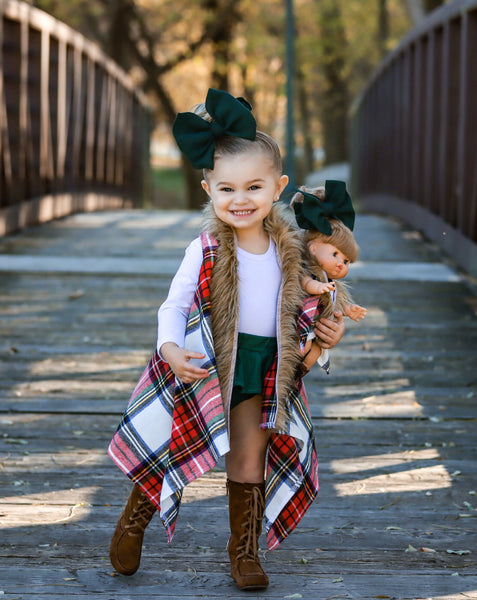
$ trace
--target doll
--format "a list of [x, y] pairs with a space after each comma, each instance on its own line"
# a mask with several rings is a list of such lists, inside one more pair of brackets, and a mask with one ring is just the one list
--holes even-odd
[[[302, 280], [302, 286], [309, 295], [320, 295], [321, 312], [319, 317], [332, 318], [334, 313], [338, 311], [355, 321], [363, 319], [367, 312], [366, 308], [353, 303], [346, 285], [341, 280], [348, 274], [349, 264], [356, 261], [358, 254], [358, 248], [352, 232], [354, 225], [354, 210], [344, 182], [327, 180], [324, 187], [308, 190], [303, 187], [295, 194], [291, 203], [293, 207], [298, 225], [304, 230], [303, 234], [304, 246], [303, 258], [306, 274]], [[329, 374], [329, 362], [328, 351], [320, 349], [311, 332], [305, 350], [304, 368], [309, 369], [316, 361]]]

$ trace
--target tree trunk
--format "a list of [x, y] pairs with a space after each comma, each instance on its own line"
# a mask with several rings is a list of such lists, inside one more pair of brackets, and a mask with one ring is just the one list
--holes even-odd
[[381, 57], [384, 57], [387, 51], [387, 46], [389, 35], [389, 17], [388, 13], [387, 0], [378, 0], [378, 41], [379, 49]]
[[323, 44], [323, 63], [322, 67], [325, 81], [323, 96], [321, 104], [325, 157], [325, 164], [329, 164], [348, 160], [348, 117], [349, 95], [348, 84], [345, 73], [346, 57], [346, 43], [345, 30], [339, 5], [335, 0], [321, 0], [321, 32]]
[[424, 18], [425, 14], [423, 0], [404, 0], [409, 15], [414, 26], [417, 24]]
[[188, 209], [195, 210], [201, 209], [206, 201], [206, 196], [204, 191], [201, 186], [202, 171], [194, 169], [186, 157], [182, 154], [182, 168], [185, 180], [187, 197], [188, 202], [187, 203]]
[[314, 167], [314, 155], [313, 140], [311, 128], [311, 122], [310, 113], [308, 107], [306, 85], [306, 79], [302, 69], [298, 67], [297, 72], [298, 104], [299, 102], [299, 117], [303, 138], [303, 168], [298, 170], [304, 172], [297, 172], [297, 181], [303, 181], [304, 177], [313, 171]]
[[[233, 36], [233, 32], [234, 28], [241, 18], [238, 10], [239, 2], [235, 2], [230, 8], [228, 12], [223, 15], [221, 22], [221, 27], [215, 29], [211, 38], [212, 48], [214, 59], [214, 64], [211, 77], [211, 86], [217, 89], [228, 91], [229, 85], [230, 47]], [[215, 15], [219, 12], [222, 3], [221, 0], [204, 0], [204, 7], [211, 11]]]

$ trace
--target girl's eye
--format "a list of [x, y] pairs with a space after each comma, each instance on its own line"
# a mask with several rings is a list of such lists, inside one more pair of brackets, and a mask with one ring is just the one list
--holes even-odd
[[226, 192], [231, 192], [232, 190], [232, 188], [228, 187], [223, 187], [219, 189], [221, 190], [219, 191]]
[[250, 185], [250, 190], [253, 190], [251, 191], [255, 190], [260, 189], [260, 186], [258, 185], [252, 185], [251, 187]]
[[349, 264], [349, 260], [347, 259], [345, 259], [344, 262], [345, 265], [348, 265]]
[[339, 254], [335, 251], [334, 253], [333, 251], [333, 257], [337, 257], [338, 255]]

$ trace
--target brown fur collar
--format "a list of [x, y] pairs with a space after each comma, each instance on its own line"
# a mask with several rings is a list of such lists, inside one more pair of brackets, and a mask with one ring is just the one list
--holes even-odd
[[[286, 399], [290, 390], [295, 386], [295, 372], [302, 358], [299, 348], [297, 329], [297, 318], [304, 296], [301, 284], [303, 274], [302, 261], [302, 242], [297, 229], [293, 226], [285, 208], [275, 203], [270, 213], [264, 221], [264, 227], [276, 244], [277, 253], [282, 272], [282, 282], [281, 303], [279, 309], [279, 354], [277, 390], [279, 404], [276, 425], [276, 430], [283, 430], [287, 419]], [[239, 313], [239, 303], [236, 246], [235, 236], [232, 228], [216, 218], [211, 202], [204, 210], [205, 220], [204, 229], [219, 242], [218, 256], [213, 268], [211, 283], [211, 301], [212, 327], [219, 379], [224, 402], [228, 403], [233, 377], [232, 367], [234, 359], [234, 331], [238, 323]]]

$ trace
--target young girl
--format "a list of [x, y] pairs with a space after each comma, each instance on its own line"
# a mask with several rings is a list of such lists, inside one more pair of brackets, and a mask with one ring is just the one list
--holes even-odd
[[[213, 467], [221, 456], [225, 455], [231, 536], [228, 545], [232, 577], [240, 589], [261, 589], [269, 584], [258, 557], [258, 541], [264, 515], [269, 549], [275, 548], [296, 526], [318, 492], [317, 461], [305, 391], [298, 374], [303, 348], [315, 314], [316, 297], [303, 302], [300, 265], [301, 239], [276, 203], [288, 180], [282, 173], [280, 154], [275, 140], [257, 130], [247, 102], [211, 88], [205, 104], [177, 116], [173, 130], [177, 142], [194, 167], [205, 169], [202, 184], [210, 199], [206, 212], [204, 233], [191, 243], [158, 314], [158, 347], [135, 390], [122, 421], [109, 447], [110, 457], [136, 483], [118, 523], [110, 547], [111, 562], [119, 572], [131, 576], [139, 567], [144, 529], [158, 509], [171, 542], [184, 486]], [[325, 348], [333, 347], [344, 333], [343, 318], [318, 323], [316, 330]]]
[[[292, 198], [291, 204], [295, 212], [297, 223], [304, 231], [304, 247], [303, 258], [306, 274], [301, 283], [308, 294], [320, 296], [320, 317], [329, 317], [337, 310], [355, 321], [363, 319], [367, 313], [366, 308], [353, 303], [346, 285], [339, 281], [348, 275], [349, 265], [357, 260], [359, 249], [352, 232], [354, 225], [355, 214], [345, 183], [341, 181], [327, 180], [324, 186], [308, 190], [303, 186]], [[328, 352], [312, 341], [315, 333], [310, 332], [306, 346], [303, 364], [305, 373], [316, 362], [329, 373], [329, 361]]]

